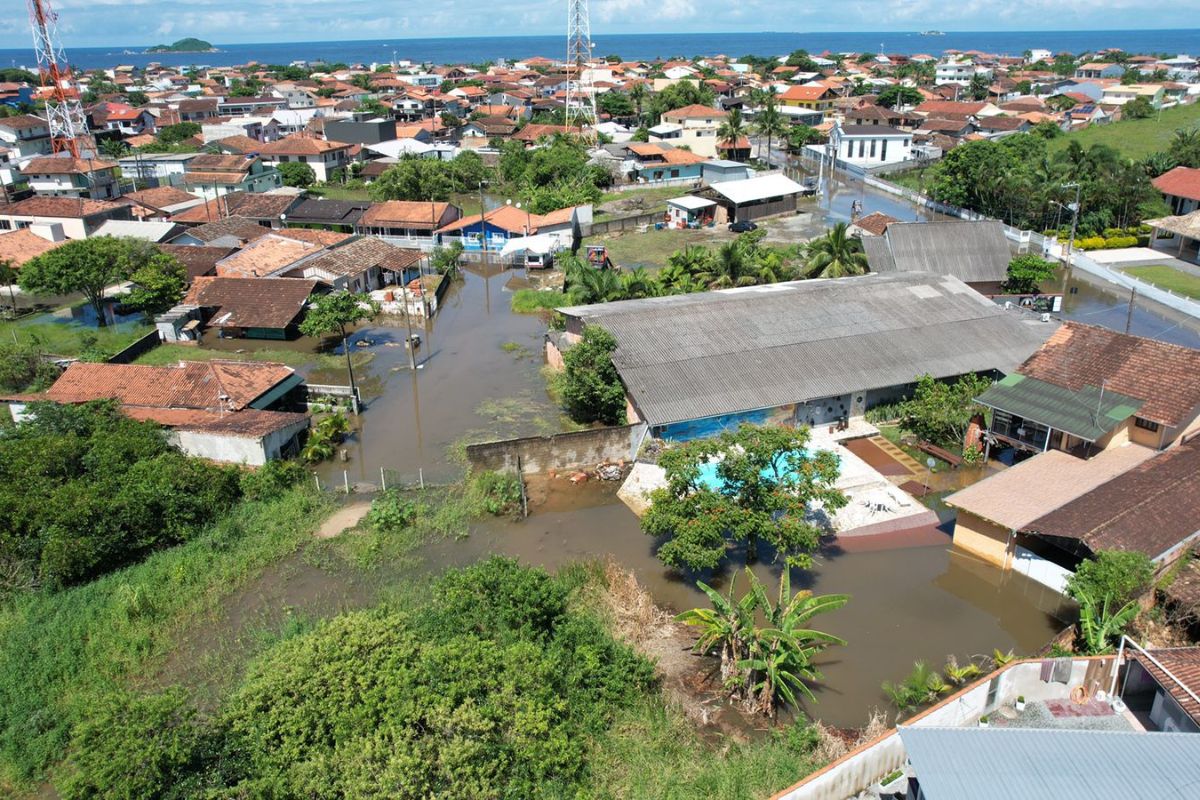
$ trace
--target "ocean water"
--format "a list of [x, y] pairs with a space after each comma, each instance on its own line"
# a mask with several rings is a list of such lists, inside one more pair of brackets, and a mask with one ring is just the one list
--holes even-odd
[[[976, 50], [1004, 55], [1020, 55], [1024, 50], [1040, 48], [1077, 53], [1112, 47], [1134, 52], [1196, 53], [1200, 51], [1200, 29], [1182, 30], [1024, 31], [948, 32], [941, 36], [924, 36], [917, 32], [731, 33], [661, 34], [595, 34], [593, 41], [596, 56], [615, 54], [627, 60], [723, 54], [735, 57], [746, 55], [782, 55], [802, 47], [812, 52], [851, 52], [928, 53], [939, 56], [945, 49]], [[524, 36], [405, 39], [216, 45], [221, 52], [201, 54], [141, 54], [144, 45], [73, 48], [68, 38], [64, 43], [69, 59], [76, 68], [91, 69], [121, 64], [144, 65], [153, 61], [174, 65], [224, 66], [254, 62], [284, 64], [300, 60], [371, 64], [395, 59], [437, 63], [474, 63], [539, 55], [555, 59], [565, 55], [565, 36]], [[0, 65], [28, 66], [35, 62], [31, 44], [29, 48], [0, 49]]]

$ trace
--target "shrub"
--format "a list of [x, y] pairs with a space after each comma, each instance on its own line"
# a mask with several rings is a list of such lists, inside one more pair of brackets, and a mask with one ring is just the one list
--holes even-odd
[[472, 498], [483, 511], [496, 516], [514, 514], [520, 509], [522, 497], [520, 476], [515, 473], [492, 471], [482, 471], [471, 478], [468, 490]]
[[563, 357], [564, 369], [557, 381], [557, 388], [569, 416], [578, 423], [600, 422], [607, 425], [623, 424], [625, 420], [625, 391], [611, 357], [618, 344], [611, 333], [596, 325], [590, 325], [585, 328], [582, 340], [567, 350]]
[[1104, 240], [1104, 249], [1115, 249], [1133, 247], [1137, 246], [1138, 240], [1136, 236], [1114, 236]]
[[1068, 581], [1067, 592], [1076, 599], [1085, 594], [1101, 604], [1106, 601], [1117, 606], [1137, 597], [1149, 586], [1154, 574], [1153, 564], [1147, 556], [1137, 551], [1099, 551], [1094, 557], [1083, 561]]
[[365, 519], [366, 523], [376, 530], [384, 533], [400, 531], [412, 524], [417, 514], [417, 508], [415, 503], [400, 496], [399, 491], [389, 490], [372, 502], [371, 507]]
[[1104, 249], [1106, 245], [1106, 241], [1101, 237], [1087, 237], [1076, 241], [1076, 249], [1086, 251]]
[[271, 460], [259, 468], [243, 473], [240, 479], [241, 492], [247, 500], [269, 500], [277, 498], [291, 488], [309, 477], [308, 472], [298, 462], [281, 460]]

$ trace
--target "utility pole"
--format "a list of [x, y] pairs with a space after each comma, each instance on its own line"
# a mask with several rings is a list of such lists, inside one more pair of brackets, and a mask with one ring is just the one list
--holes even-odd
[[1075, 200], [1071, 207], [1073, 214], [1071, 231], [1065, 258], [1065, 266], [1063, 276], [1063, 284], [1062, 293], [1065, 299], [1068, 280], [1072, 269], [1073, 261], [1074, 244], [1077, 231], [1077, 226], [1080, 210], [1081, 186], [1079, 182], [1064, 184], [1062, 188], [1076, 188]]
[[1129, 334], [1131, 330], [1133, 316], [1137, 294], [1137, 289], [1136, 286], [1131, 288], [1131, 292], [1128, 304], [1125, 328], [1124, 333]]

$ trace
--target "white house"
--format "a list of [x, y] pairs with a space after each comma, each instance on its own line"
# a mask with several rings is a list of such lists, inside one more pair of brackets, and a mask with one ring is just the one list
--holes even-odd
[[[883, 125], [842, 125], [836, 124], [829, 137], [835, 146], [836, 156], [839, 160], [857, 166], [870, 168], [912, 160], [912, 133]], [[822, 152], [824, 146], [810, 146]]]
[[107, 199], [115, 198], [122, 193], [116, 176], [117, 164], [103, 160], [75, 158], [66, 153], [57, 155], [36, 157], [24, 163], [21, 168], [22, 176], [36, 194], [43, 196]]
[[329, 181], [334, 171], [348, 166], [350, 145], [345, 143], [298, 137], [288, 137], [277, 141], [264, 144], [259, 152], [264, 164], [275, 167], [282, 163], [295, 162], [306, 163], [311, 167], [318, 181]]
[[987, 68], [979, 66], [968, 60], [946, 59], [937, 64], [935, 72], [935, 81], [936, 85], [953, 84], [968, 85], [977, 73], [990, 80], [993, 72]]
[[35, 156], [49, 154], [52, 148], [48, 125], [46, 120], [29, 114], [0, 118], [0, 145], [8, 149], [18, 163]]

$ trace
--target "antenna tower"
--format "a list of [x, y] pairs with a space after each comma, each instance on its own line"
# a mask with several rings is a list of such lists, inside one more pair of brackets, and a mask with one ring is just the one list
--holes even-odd
[[594, 139], [597, 119], [595, 92], [591, 71], [592, 51], [588, 0], [568, 0], [567, 60], [568, 77], [566, 90], [565, 121], [567, 125], [580, 124], [583, 128], [583, 137], [589, 141]]
[[86, 118], [83, 111], [78, 88], [74, 81], [62, 47], [58, 40], [57, 14], [50, 6], [48, 0], [27, 0], [47, 120], [54, 153], [68, 152], [75, 158], [81, 157], [81, 147], [91, 147]]

